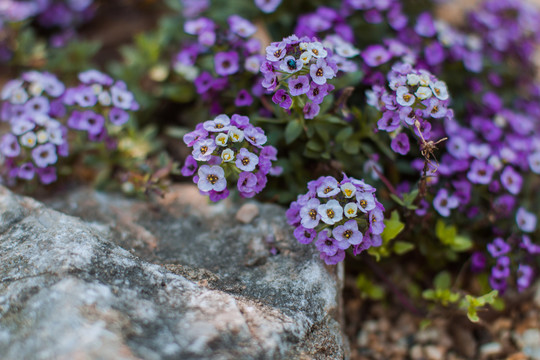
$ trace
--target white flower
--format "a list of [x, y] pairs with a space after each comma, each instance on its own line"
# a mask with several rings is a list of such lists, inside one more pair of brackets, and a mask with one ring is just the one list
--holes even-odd
[[97, 84], [92, 84], [91, 87], [94, 93], [95, 94], [97, 95], [101, 93], [103, 89], [102, 85], [95, 83]]
[[448, 90], [446, 85], [445, 82], [441, 81], [437, 81], [436, 83], [432, 83], [429, 85], [435, 96], [436, 97], [440, 100], [447, 100], [449, 97]]
[[28, 99], [28, 95], [24, 89], [22, 88], [17, 88], [12, 91], [11, 95], [10, 100], [13, 104], [24, 104]]
[[418, 88], [415, 94], [419, 99], [424, 100], [430, 98], [433, 94], [430, 88], [426, 86], [422, 86]]
[[364, 212], [365, 213], [374, 209], [376, 205], [374, 197], [372, 193], [364, 192], [361, 192], [357, 193], [357, 202], [359, 206], [360, 211]]
[[218, 146], [225, 146], [227, 143], [228, 139], [228, 135], [223, 133], [221, 133], [216, 136], [215, 141]]
[[321, 216], [322, 221], [327, 224], [332, 225], [342, 220], [343, 216], [343, 209], [337, 200], [332, 199], [326, 203], [318, 206], [318, 212]]
[[421, 86], [429, 86], [431, 82], [431, 80], [429, 74], [424, 71], [420, 70], [421, 73], [419, 82]]
[[64, 143], [62, 132], [60, 128], [52, 128], [54, 129], [49, 129], [47, 130], [50, 142], [56, 145], [60, 145]]
[[46, 130], [39, 130], [36, 135], [37, 137], [37, 142], [41, 144], [48, 142], [49, 136]]
[[131, 104], [133, 100], [133, 95], [130, 91], [123, 90], [115, 86], [114, 86], [110, 89], [111, 93], [112, 101], [113, 105], [119, 108], [129, 110], [131, 106]]
[[300, 59], [302, 62], [302, 63], [306, 64], [309, 63], [312, 57], [312, 53], [308, 51], [306, 51], [301, 54]]
[[507, 123], [507, 119], [502, 115], [500, 114], [496, 114], [494, 117], [493, 121], [496, 126], [500, 128], [504, 128], [505, 127]]
[[351, 183], [345, 183], [340, 186], [341, 189], [346, 198], [350, 198], [355, 195], [356, 191], [356, 187]]
[[355, 56], [359, 54], [361, 52], [351, 44], [344, 42], [339, 44], [338, 44], [335, 49], [338, 55], [346, 58], [350, 58]]
[[235, 156], [234, 151], [228, 148], [222, 152], [221, 157], [224, 163], [225, 162], [231, 162], [233, 161]]
[[415, 96], [410, 93], [408, 88], [404, 86], [401, 86], [397, 89], [396, 94], [396, 100], [399, 105], [407, 107], [407, 106], [411, 106], [415, 103], [416, 99]]
[[104, 92], [99, 93], [98, 98], [99, 103], [104, 106], [110, 106], [112, 102], [112, 100], [110, 94], [106, 91], [102, 91]]
[[499, 171], [503, 168], [503, 164], [500, 158], [496, 155], [493, 155], [488, 158], [488, 164], [492, 166], [495, 171]]
[[174, 71], [185, 78], [186, 80], [191, 81], [195, 80], [199, 74], [199, 69], [193, 65], [189, 65], [179, 62], [174, 65]]
[[420, 81], [420, 77], [416, 74], [412, 74], [412, 73], [407, 75], [407, 84], [411, 86], [416, 86]]
[[241, 142], [244, 138], [244, 132], [241, 130], [234, 126], [230, 126], [228, 133], [229, 137], [230, 137], [232, 142]]
[[37, 139], [36, 134], [33, 132], [28, 132], [21, 136], [20, 141], [21, 145], [27, 147], [32, 148], [36, 145]]
[[344, 209], [344, 213], [347, 218], [352, 218], [356, 217], [357, 213], [358, 207], [356, 203], [349, 203], [345, 205]]
[[255, 55], [254, 55], [247, 58], [246, 59], [244, 65], [245, 69], [250, 72], [256, 74], [258, 73], [261, 65], [261, 62], [259, 56]]
[[31, 95], [36, 97], [41, 95], [44, 89], [41, 83], [38, 82], [34, 82], [30, 84], [28, 89]]
[[308, 48], [308, 43], [306, 42], [301, 42], [299, 45], [300, 50], [307, 50]]
[[327, 52], [324, 48], [321, 42], [312, 42], [307, 45], [307, 50], [311, 53], [313, 57], [320, 58], [324, 58], [327, 56]]
[[12, 96], [12, 92], [17, 89], [21, 88], [22, 84], [23, 86], [23, 81], [21, 80], [11, 80], [6, 83], [2, 90], [1, 95], [2, 100], [6, 100], [10, 98]]

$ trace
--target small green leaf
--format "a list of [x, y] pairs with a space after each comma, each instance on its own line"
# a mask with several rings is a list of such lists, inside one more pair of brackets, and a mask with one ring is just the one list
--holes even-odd
[[471, 239], [465, 236], [464, 236], [459, 235], [454, 238], [454, 240], [451, 244], [452, 249], [459, 252], [469, 250], [473, 245]]
[[434, 280], [434, 284], [436, 289], [449, 289], [451, 285], [451, 277], [450, 273], [446, 271], [443, 271], [438, 274], [437, 275]]
[[316, 138], [312, 139], [306, 143], [306, 148], [312, 151], [316, 152], [320, 152], [324, 149], [324, 145], [317, 139]]
[[392, 199], [393, 200], [398, 204], [402, 206], [405, 206], [405, 204], [401, 198], [400, 198], [396, 195], [392, 193], [391, 192], [390, 196]]
[[404, 229], [405, 225], [400, 221], [399, 214], [395, 209], [391, 215], [390, 219], [384, 219], [385, 228], [381, 236], [384, 242], [386, 242], [393, 239]]
[[287, 144], [290, 144], [295, 140], [301, 135], [303, 129], [301, 124], [299, 121], [295, 120], [294, 121], [290, 121], [287, 125], [285, 129], [285, 139]]
[[467, 312], [467, 316], [471, 322], [477, 322], [480, 320], [477, 314], [477, 311], [475, 307], [469, 307], [468, 311]]
[[394, 245], [394, 252], [399, 255], [405, 254], [406, 253], [414, 249], [415, 247], [415, 245], [411, 243], [402, 241], [396, 241]]
[[338, 144], [341, 144], [345, 142], [353, 133], [353, 129], [349, 126], [348, 126], [339, 131], [336, 136], [335, 139]]

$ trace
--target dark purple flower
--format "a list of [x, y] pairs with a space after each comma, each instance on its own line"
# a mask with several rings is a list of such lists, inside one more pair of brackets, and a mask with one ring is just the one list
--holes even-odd
[[325, 253], [321, 252], [320, 256], [326, 265], [335, 265], [345, 260], [345, 251], [340, 249], [338, 249], [338, 251], [333, 255], [329, 255]]
[[34, 165], [30, 162], [29, 162], [22, 164], [18, 169], [18, 177], [22, 179], [29, 180], [33, 179], [35, 174], [35, 169]]
[[311, 102], [306, 102], [306, 103], [303, 109], [304, 117], [306, 119], [312, 119], [319, 114], [320, 110], [320, 109], [319, 105]]
[[507, 243], [501, 238], [496, 238], [493, 242], [487, 245], [487, 248], [492, 257], [496, 258], [507, 253], [511, 250], [511, 246]]
[[181, 170], [181, 174], [186, 177], [192, 176], [197, 170], [198, 166], [198, 162], [194, 159], [192, 155], [188, 155], [183, 166]]
[[402, 155], [406, 155], [409, 151], [410, 149], [410, 145], [408, 136], [404, 133], [400, 133], [392, 140], [391, 145], [391, 147], [393, 151]]
[[235, 51], [229, 51], [227, 52], [219, 52], [215, 55], [214, 59], [215, 69], [216, 73], [221, 76], [226, 76], [231, 75], [235, 73], [239, 70], [239, 54]]
[[313, 82], [312, 81], [310, 89], [307, 93], [307, 97], [315, 104], [321, 104], [323, 101], [326, 95], [328, 95], [330, 91], [334, 90], [334, 86], [330, 84], [326, 83], [322, 85], [318, 85], [317, 83]]
[[291, 96], [298, 96], [304, 94], [308, 92], [310, 88], [310, 84], [309, 79], [307, 76], [303, 75], [301, 76], [296, 77], [298, 78], [293, 77], [289, 79], [288, 83], [289, 87], [289, 92]]
[[302, 244], [307, 244], [311, 243], [316, 236], [317, 234], [315, 230], [306, 228], [300, 225], [294, 231], [294, 235], [297, 240]]
[[194, 84], [196, 88], [197, 93], [200, 94], [204, 94], [211, 88], [213, 80], [213, 78], [210, 73], [205, 71], [206, 72], [202, 72], [194, 81]]
[[320, 252], [325, 254], [331, 256], [335, 255], [339, 249], [338, 245], [338, 241], [336, 239], [332, 238], [330, 233], [327, 229], [319, 233], [315, 244], [317, 248]]
[[519, 264], [517, 274], [517, 280], [516, 280], [518, 288], [518, 291], [521, 292], [530, 287], [534, 274], [532, 267], [528, 265], [523, 264]]
[[290, 108], [292, 104], [292, 100], [288, 93], [283, 89], [278, 89], [274, 95], [273, 94], [272, 100], [274, 103], [285, 109], [289, 109]]
[[381, 119], [378, 120], [377, 125], [378, 129], [381, 130], [388, 131], [386, 132], [391, 132], [395, 130], [400, 126], [401, 122], [399, 115], [399, 114], [392, 111], [385, 111], [382, 115]]
[[485, 256], [482, 252], [477, 251], [472, 254], [471, 259], [471, 271], [474, 272], [480, 272], [484, 270], [486, 266], [487, 260]]
[[37, 169], [37, 173], [41, 183], [45, 185], [51, 184], [53, 182], [57, 180], [56, 169], [55, 167], [47, 167], [45, 168], [39, 168]]
[[247, 90], [243, 89], [241, 90], [240, 90], [235, 100], [235, 106], [240, 107], [246, 106], [250, 106], [253, 102], [253, 98], [252, 97]]
[[493, 277], [498, 279], [503, 278], [507, 278], [510, 274], [510, 259], [506, 256], [502, 256], [498, 258], [497, 259], [496, 265], [492, 268], [491, 275]]

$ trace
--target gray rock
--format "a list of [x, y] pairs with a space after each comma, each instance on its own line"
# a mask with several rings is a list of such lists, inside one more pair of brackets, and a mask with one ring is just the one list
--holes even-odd
[[209, 206], [192, 187], [177, 187], [163, 202], [152, 204], [82, 189], [46, 202], [49, 206], [85, 219], [81, 220], [53, 210], [32, 199], [19, 197], [0, 187], [0, 353], [3, 359], [291, 359], [342, 359], [348, 357], [348, 348], [340, 326], [340, 292], [343, 281], [343, 268], [326, 268], [311, 246], [303, 246], [294, 241], [284, 216], [284, 209], [274, 205], [258, 204], [260, 215], [248, 224], [241, 224], [233, 219], [239, 207], [229, 202]]

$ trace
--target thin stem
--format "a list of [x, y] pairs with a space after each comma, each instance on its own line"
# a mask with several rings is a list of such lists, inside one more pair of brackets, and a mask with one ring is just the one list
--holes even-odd
[[390, 192], [398, 197], [400, 197], [393, 185], [390, 182], [382, 173], [382, 172], [378, 170], [374, 165], [372, 168], [375, 172], [380, 178], [381, 180], [389, 190]]

